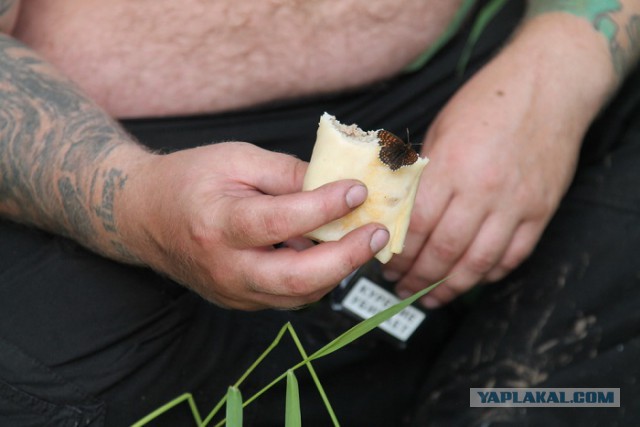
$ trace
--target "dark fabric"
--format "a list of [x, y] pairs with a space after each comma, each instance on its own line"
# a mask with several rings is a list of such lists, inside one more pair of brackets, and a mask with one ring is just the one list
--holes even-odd
[[[488, 286], [472, 310], [464, 317], [452, 338], [439, 357], [421, 394], [421, 404], [417, 425], [441, 426], [460, 425], [464, 426], [529, 425], [631, 426], [640, 424], [640, 295], [640, 120], [640, 104], [636, 100], [634, 109], [624, 116], [609, 110], [594, 129], [593, 135], [608, 131], [598, 126], [605, 124], [616, 137], [611, 150], [597, 161], [583, 165], [562, 205], [547, 229], [532, 257], [504, 282]], [[469, 408], [469, 387], [600, 387], [621, 388], [621, 408]], [[637, 73], [614, 105], [637, 99], [640, 83]]]
[[[120, 426], [130, 424], [172, 398], [192, 391], [204, 416], [273, 339], [286, 321], [291, 321], [308, 351], [313, 351], [353, 325], [351, 320], [331, 311], [323, 302], [300, 312], [271, 311], [246, 313], [222, 310], [148, 270], [121, 265], [92, 254], [71, 241], [0, 220], [0, 340], [5, 344], [0, 351], [0, 425], [73, 425]], [[353, 92], [285, 102], [213, 116], [131, 120], [122, 123], [137, 139], [155, 149], [169, 151], [192, 147], [214, 141], [241, 140], [308, 159], [314, 141], [318, 118], [326, 110], [345, 122], [356, 122], [366, 129], [386, 128], [402, 135], [408, 127], [414, 139], [421, 139], [430, 120], [465, 78], [452, 73], [466, 39], [462, 35], [427, 68]], [[406, 350], [399, 351], [372, 335], [316, 363], [317, 372], [343, 425], [395, 425], [408, 420], [418, 387], [424, 382], [431, 362], [454, 325], [453, 307], [430, 316], [428, 334], [416, 338]], [[241, 388], [246, 397], [300, 359], [288, 337]], [[248, 425], [283, 425], [282, 387], [265, 395], [249, 408], [245, 417]], [[303, 372], [299, 373], [305, 426], [330, 425], [330, 420], [308, 376]], [[506, 24], [498, 26], [480, 41], [468, 73], [485, 61], [516, 24], [521, 8], [515, 8]], [[184, 404], [152, 425], [189, 425], [189, 414]]]
[[[470, 306], [459, 303], [434, 313], [406, 350], [399, 351], [371, 335], [318, 362], [315, 367], [340, 420], [344, 426], [447, 425], [635, 425], [639, 424], [637, 361], [640, 356], [638, 298], [640, 231], [640, 175], [640, 128], [638, 124], [640, 83], [634, 77], [589, 132], [577, 179], [533, 256], [505, 282], [485, 288], [480, 300]], [[314, 350], [353, 324], [321, 303], [297, 312], [270, 311], [247, 313], [218, 309], [190, 292], [148, 270], [121, 265], [95, 255], [65, 239], [0, 220], [0, 425], [17, 426], [67, 425], [126, 426], [183, 392], [193, 392], [203, 417], [271, 341], [286, 321], [291, 321], [308, 351]], [[494, 20], [479, 41], [465, 76], [456, 77], [454, 70], [468, 32], [461, 33], [425, 69], [348, 93], [278, 103], [212, 116], [130, 120], [123, 123], [134, 136], [154, 149], [169, 151], [225, 140], [243, 140], [308, 159], [321, 113], [327, 111], [346, 123], [354, 122], [366, 129], [385, 128], [403, 136], [408, 128], [414, 141], [419, 141], [439, 109], [472, 72], [485, 62], [508, 36], [522, 13], [522, 2], [513, 1]], [[469, 408], [468, 387], [505, 386], [622, 387], [622, 410], [514, 410]], [[286, 339], [241, 388], [246, 397], [300, 359], [290, 339]], [[283, 390], [279, 386], [246, 409], [246, 425], [283, 426]], [[331, 425], [307, 374], [300, 370], [304, 426]], [[184, 403], [151, 425], [189, 426], [189, 413]]]
[[[217, 309], [193, 294], [145, 270], [121, 266], [87, 252], [71, 242], [14, 226], [5, 226], [2, 236], [28, 238], [39, 247], [36, 254], [15, 251], [20, 261], [0, 274], [0, 300], [2, 304], [2, 335], [0, 339], [0, 425], [100, 425], [117, 426], [128, 425], [165, 402], [185, 392], [194, 392], [203, 412], [207, 412], [268, 345], [286, 321], [291, 321], [308, 351], [313, 351], [352, 325], [350, 321], [334, 313], [321, 304], [306, 311], [245, 313]], [[415, 390], [424, 375], [405, 369], [403, 373], [389, 369], [389, 363], [395, 361], [419, 366], [430, 352], [421, 345], [402, 353], [374, 339], [367, 339], [317, 366], [319, 374], [330, 396], [364, 412], [371, 398], [384, 395], [389, 386], [398, 382]], [[248, 396], [301, 359], [287, 337], [279, 348], [252, 377], [243, 390]], [[281, 425], [283, 409], [279, 393], [270, 393], [247, 412], [247, 419], [261, 425]], [[300, 377], [311, 425], [326, 425], [329, 421], [304, 371]], [[378, 411], [366, 410], [368, 414], [392, 424], [396, 416], [381, 406]], [[185, 406], [166, 418], [167, 425], [185, 425]], [[408, 410], [412, 395], [399, 393], [397, 404]], [[338, 413], [347, 420], [352, 414], [337, 404]]]

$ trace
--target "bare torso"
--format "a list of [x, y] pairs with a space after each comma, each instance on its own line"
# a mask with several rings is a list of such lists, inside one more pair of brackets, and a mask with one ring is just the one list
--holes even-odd
[[284, 98], [338, 90], [362, 85], [397, 73], [434, 41], [447, 25], [461, 0], [183, 0], [179, 2], [170, 0], [23, 0], [15, 36], [31, 46], [76, 82], [100, 104], [115, 116], [127, 117], [187, 114], [221, 111]]

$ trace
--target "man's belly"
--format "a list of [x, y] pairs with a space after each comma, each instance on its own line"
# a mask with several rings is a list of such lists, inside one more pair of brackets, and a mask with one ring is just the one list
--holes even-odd
[[366, 84], [396, 74], [434, 41], [447, 25], [461, 0], [185, 0], [178, 2], [170, 0], [30, 0], [22, 2], [22, 9], [15, 36], [31, 46], [78, 84], [95, 100], [115, 116], [130, 117], [189, 114], [221, 111], [253, 105], [273, 100], [336, 91]]

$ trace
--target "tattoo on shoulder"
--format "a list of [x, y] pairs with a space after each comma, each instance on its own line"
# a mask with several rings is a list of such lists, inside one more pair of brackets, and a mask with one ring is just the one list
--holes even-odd
[[611, 54], [612, 63], [619, 76], [624, 76], [629, 69], [634, 65], [640, 53], [640, 15], [627, 10], [620, 0], [539, 0], [530, 2], [528, 16], [535, 16], [549, 12], [566, 12], [583, 18], [592, 24], [594, 29], [602, 34], [607, 40]]
[[[17, 221], [39, 225], [57, 233], [71, 237], [92, 248], [101, 228], [112, 234], [112, 250], [121, 253], [123, 248], [116, 241], [118, 229], [114, 217], [114, 201], [116, 193], [124, 187], [127, 175], [117, 169], [111, 169], [100, 165], [114, 149], [124, 143], [131, 143], [131, 139], [111, 118], [88, 99], [70, 82], [58, 75], [56, 71], [19, 42], [7, 36], [0, 35], [0, 206], [7, 205], [13, 209], [6, 215]], [[0, 1], [0, 11], [10, 2]], [[101, 200], [99, 206], [95, 206], [95, 200]], [[101, 199], [95, 192], [102, 191]]]

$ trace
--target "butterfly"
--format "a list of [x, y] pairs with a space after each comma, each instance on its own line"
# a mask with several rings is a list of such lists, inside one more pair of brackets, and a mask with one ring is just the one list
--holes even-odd
[[397, 170], [403, 166], [408, 166], [413, 164], [418, 160], [419, 156], [417, 152], [412, 148], [411, 144], [407, 143], [389, 131], [383, 130], [379, 130], [377, 134], [379, 141], [380, 148], [379, 159], [393, 171]]

